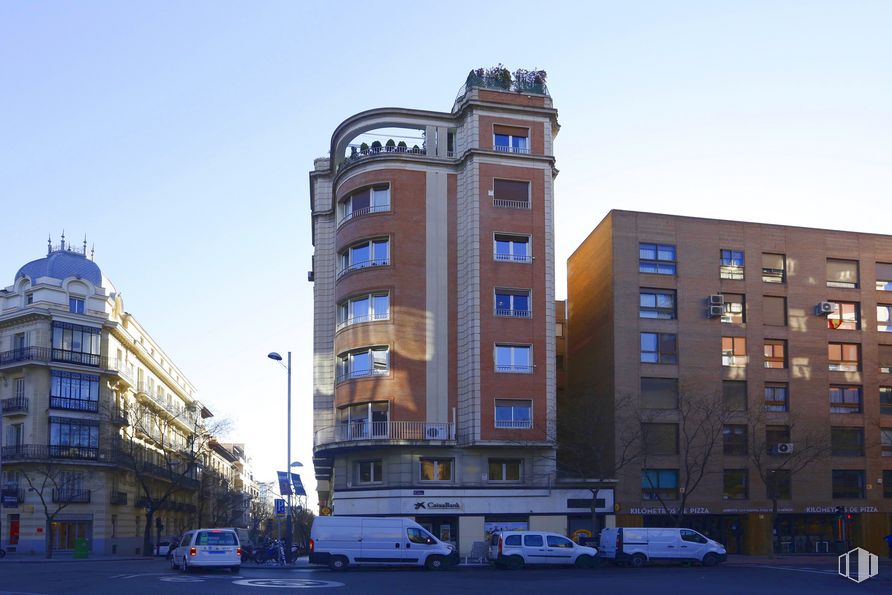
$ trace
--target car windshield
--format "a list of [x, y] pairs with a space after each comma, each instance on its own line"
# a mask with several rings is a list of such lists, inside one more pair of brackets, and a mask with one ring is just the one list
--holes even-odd
[[202, 531], [198, 533], [195, 543], [198, 546], [215, 546], [219, 545], [230, 546], [234, 546], [238, 545], [237, 539], [235, 533], [228, 531]]

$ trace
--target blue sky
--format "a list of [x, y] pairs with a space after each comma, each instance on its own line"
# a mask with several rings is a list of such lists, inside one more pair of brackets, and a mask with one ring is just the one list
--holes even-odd
[[470, 68], [496, 65], [545, 68], [562, 129], [555, 141], [558, 296], [565, 296], [565, 259], [611, 208], [619, 208], [886, 233], [892, 183], [892, 6], [887, 2], [756, 1], [742, 2], [451, 2], [343, 2], [311, 9], [298, 2], [7, 2], [0, 3], [0, 197], [5, 225], [0, 270], [8, 286], [21, 264], [44, 255], [47, 235], [96, 244], [96, 261], [123, 294], [126, 309], [135, 315], [194, 383], [215, 412], [236, 422], [231, 438], [247, 442], [260, 479], [271, 479], [284, 462], [285, 373], [265, 356], [270, 351], [294, 351], [294, 457], [309, 466], [302, 475], [311, 489], [312, 287], [306, 280], [311, 254], [307, 175], [314, 157], [326, 155], [332, 130], [351, 114], [374, 107], [398, 106], [447, 111]]

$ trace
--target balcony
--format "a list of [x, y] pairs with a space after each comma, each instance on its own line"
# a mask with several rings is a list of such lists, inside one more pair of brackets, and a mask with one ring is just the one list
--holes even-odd
[[113, 425], [120, 426], [129, 426], [129, 416], [127, 411], [123, 410], [116, 410], [111, 414], [110, 421]]
[[520, 318], [531, 318], [532, 314], [533, 313], [529, 310], [509, 309], [503, 308], [495, 308], [495, 316], [499, 317]]
[[123, 360], [109, 359], [107, 369], [112, 373], [116, 375], [131, 387], [136, 385], [136, 383], [130, 370], [129, 371], [126, 364]]
[[497, 373], [531, 374], [535, 371], [533, 365], [529, 365], [501, 364], [503, 365], [496, 365], [495, 369]]
[[86, 366], [93, 368], [103, 366], [107, 367], [108, 358], [95, 354], [45, 347], [36, 347], [32, 346], [0, 352], [0, 367], [4, 367], [25, 364], [31, 362], [47, 363], [52, 362], [58, 362]]
[[337, 272], [337, 277], [338, 279], [353, 271], [369, 268], [381, 267], [389, 265], [389, 258], [379, 258], [377, 259], [367, 260], [350, 264]]
[[532, 420], [495, 420], [495, 428], [500, 429], [532, 429]]
[[520, 209], [527, 210], [531, 209], [529, 201], [519, 200], [514, 200], [493, 198], [493, 207], [497, 208]]
[[414, 441], [455, 440], [455, 428], [453, 423], [436, 423], [413, 421], [383, 421], [379, 422], [351, 421], [334, 426], [323, 428], [316, 432], [316, 444], [323, 444], [343, 442], [372, 441]]
[[90, 503], [91, 499], [91, 490], [79, 490], [64, 488], [62, 489], [53, 489], [52, 500], [55, 503]]
[[519, 154], [530, 154], [531, 152], [529, 146], [512, 146], [495, 144], [493, 147], [494, 150], [498, 152], [503, 152]]
[[125, 492], [118, 492], [114, 491], [110, 493], [110, 504], [115, 505], [127, 505], [128, 498], [128, 494]]
[[5, 415], [23, 415], [28, 413], [29, 407], [29, 400], [24, 397], [15, 397], [2, 400], [2, 413]]
[[25, 445], [2, 446], [2, 458], [4, 462], [29, 461], [36, 461], [54, 459], [60, 459], [110, 462], [111, 456], [108, 451], [93, 447], [56, 445], [23, 444]]

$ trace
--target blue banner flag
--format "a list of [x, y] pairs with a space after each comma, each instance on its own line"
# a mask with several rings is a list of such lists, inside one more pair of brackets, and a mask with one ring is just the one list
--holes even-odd
[[299, 474], [291, 473], [291, 479], [292, 485], [294, 489], [294, 494], [301, 496], [307, 496], [306, 492], [302, 484]]
[[283, 496], [292, 495], [293, 493], [291, 486], [288, 480], [288, 472], [277, 472], [280, 491], [280, 494]]

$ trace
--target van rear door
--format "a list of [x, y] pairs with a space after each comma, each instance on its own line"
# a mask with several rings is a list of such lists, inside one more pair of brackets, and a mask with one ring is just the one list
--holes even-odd
[[361, 553], [356, 562], [386, 564], [400, 564], [405, 562], [403, 542], [405, 541], [402, 534], [403, 523], [401, 519], [362, 519], [362, 530]]

